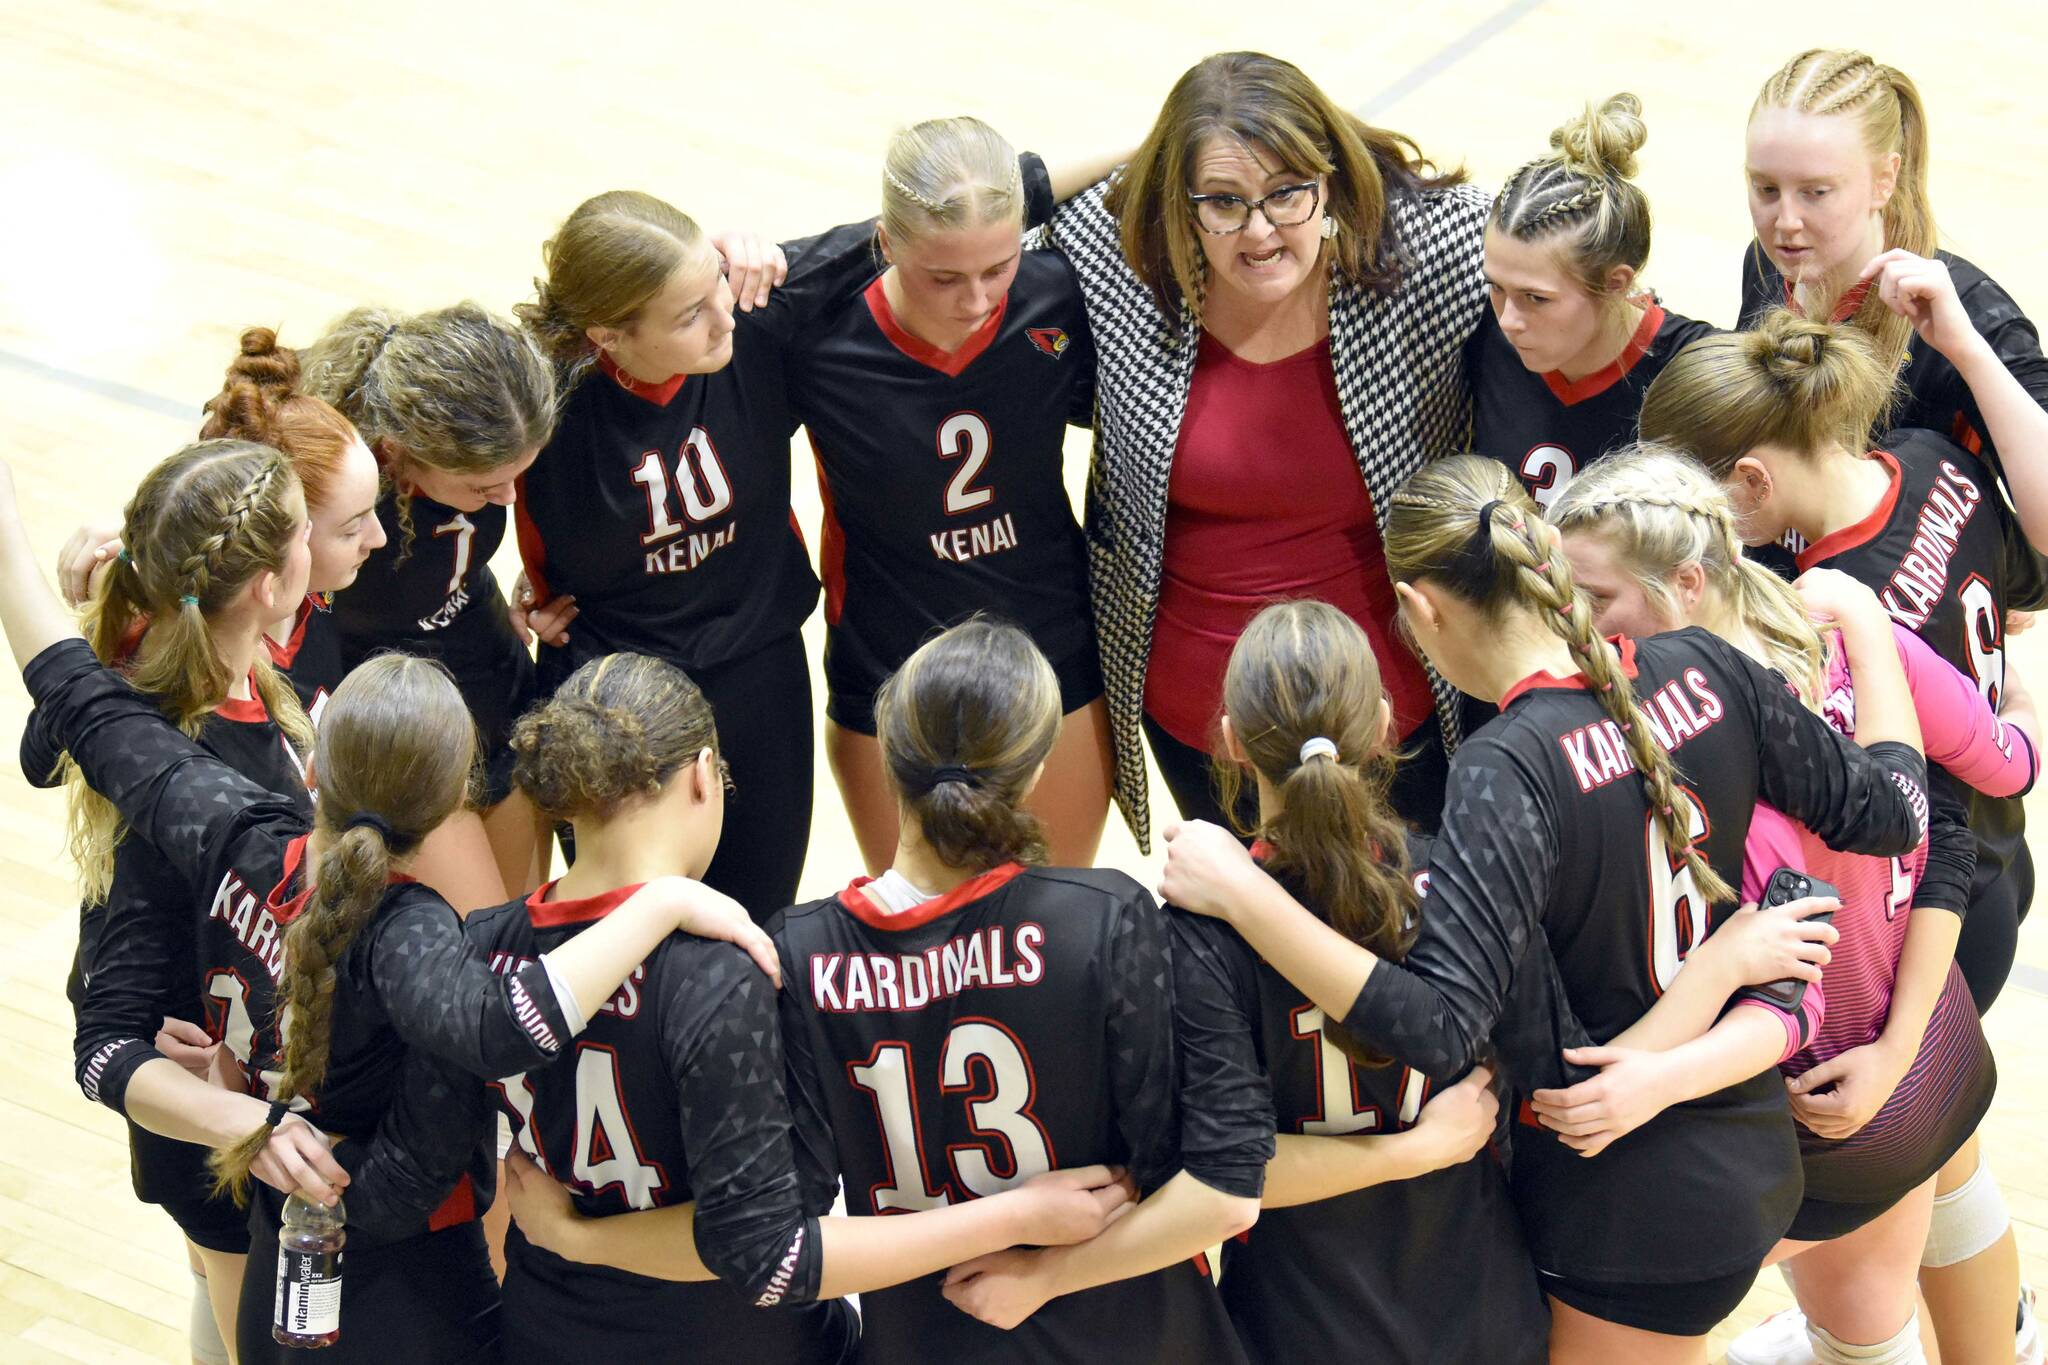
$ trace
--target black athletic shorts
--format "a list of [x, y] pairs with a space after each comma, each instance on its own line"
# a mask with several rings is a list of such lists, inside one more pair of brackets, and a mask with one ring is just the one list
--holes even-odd
[[1683, 1337], [1706, 1336], [1738, 1307], [1758, 1276], [1759, 1266], [1732, 1274], [1702, 1281], [1667, 1284], [1595, 1282], [1539, 1272], [1539, 1283], [1546, 1293], [1592, 1317], [1637, 1329]]

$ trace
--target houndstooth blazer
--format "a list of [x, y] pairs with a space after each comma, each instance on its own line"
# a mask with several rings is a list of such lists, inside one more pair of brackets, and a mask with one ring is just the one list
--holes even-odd
[[[1124, 260], [1116, 221], [1104, 206], [1105, 181], [1062, 205], [1052, 218], [1049, 243], [1064, 252], [1080, 281], [1098, 354], [1096, 434], [1087, 491], [1086, 524], [1092, 602], [1112, 725], [1116, 799], [1142, 851], [1151, 852], [1149, 799], [1140, 720], [1161, 573], [1170, 469], [1189, 392], [1199, 334], [1189, 309], [1170, 321]], [[1330, 297], [1330, 340], [1341, 412], [1378, 519], [1399, 484], [1429, 459], [1465, 450], [1472, 410], [1462, 348], [1487, 307], [1482, 244], [1489, 198], [1475, 187], [1457, 186], [1394, 199], [1389, 206], [1410, 260], [1398, 291], [1385, 297], [1338, 281]], [[1457, 692], [1430, 670], [1429, 679], [1447, 746], [1461, 738]]]

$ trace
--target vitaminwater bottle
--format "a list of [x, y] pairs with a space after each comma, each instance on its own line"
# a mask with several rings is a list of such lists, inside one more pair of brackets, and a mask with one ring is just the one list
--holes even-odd
[[273, 1316], [273, 1341], [296, 1349], [328, 1347], [338, 1341], [342, 1282], [342, 1249], [345, 1239], [345, 1213], [339, 1200], [333, 1208], [303, 1200], [295, 1193], [285, 1205], [278, 1241], [278, 1271]]

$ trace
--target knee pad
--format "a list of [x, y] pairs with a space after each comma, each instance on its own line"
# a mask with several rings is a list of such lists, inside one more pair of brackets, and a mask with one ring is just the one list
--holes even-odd
[[1965, 1262], [1996, 1243], [2011, 1223], [1998, 1186], [1986, 1166], [1981, 1164], [1965, 1183], [1934, 1201], [1928, 1238], [1921, 1262], [1922, 1268], [1937, 1269]]
[[189, 1347], [194, 1360], [204, 1365], [228, 1365], [230, 1355], [217, 1325], [210, 1297], [207, 1277], [196, 1270], [192, 1272], [193, 1287], [188, 1328]]
[[1868, 1345], [1847, 1344], [1809, 1320], [1806, 1331], [1818, 1365], [1926, 1365], [1926, 1355], [1920, 1339], [1918, 1314], [1916, 1310], [1899, 1331], [1882, 1342]]

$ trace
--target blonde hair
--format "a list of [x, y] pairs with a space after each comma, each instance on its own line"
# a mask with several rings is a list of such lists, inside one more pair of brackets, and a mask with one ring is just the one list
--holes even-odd
[[1209, 274], [1201, 233], [1190, 197], [1199, 149], [1214, 137], [1264, 149], [1291, 173], [1328, 178], [1319, 201], [1324, 214], [1338, 224], [1336, 236], [1322, 247], [1333, 276], [1376, 293], [1391, 294], [1411, 262], [1389, 208], [1390, 197], [1462, 183], [1464, 172], [1439, 173], [1407, 136], [1371, 126], [1343, 109], [1292, 63], [1260, 53], [1236, 52], [1212, 55], [1188, 70], [1171, 89], [1152, 128], [1109, 188], [1105, 206], [1118, 220], [1124, 257], [1167, 318], [1176, 318], [1183, 301], [1199, 320]]
[[[314, 827], [323, 844], [305, 908], [286, 930], [275, 1014], [290, 1013], [274, 1100], [287, 1101], [306, 1096], [322, 1082], [329, 1063], [337, 966], [382, 905], [396, 860], [410, 855], [465, 799], [477, 741], [470, 713], [446, 668], [436, 662], [394, 653], [375, 656], [351, 671], [330, 697], [318, 732], [316, 756], [318, 779]], [[273, 1128], [267, 1123], [209, 1158], [217, 1189], [245, 1201], [251, 1163], [264, 1149]]]
[[1797, 593], [1785, 581], [1742, 553], [1735, 515], [1725, 490], [1696, 462], [1675, 451], [1644, 442], [1610, 454], [1576, 476], [1546, 514], [1561, 534], [1595, 534], [1613, 549], [1641, 590], [1668, 616], [1683, 617], [1671, 590], [1670, 576], [1685, 563], [1698, 563], [1711, 590], [1724, 594], [1731, 611], [1759, 638], [1766, 663], [1790, 681], [1808, 706], [1817, 708], [1824, 696], [1826, 650]]
[[711, 706], [694, 682], [673, 664], [645, 655], [621, 652], [596, 658], [579, 667], [548, 700], [532, 708], [514, 724], [509, 743], [514, 754], [513, 779], [541, 811], [558, 820], [608, 819], [633, 798], [656, 795], [670, 778], [707, 749], [717, 754], [717, 736]]
[[1626, 291], [1611, 293], [1607, 281], [1615, 267], [1625, 266], [1640, 274], [1649, 257], [1652, 217], [1647, 197], [1633, 181], [1636, 154], [1648, 137], [1637, 96], [1622, 92], [1562, 125], [1550, 134], [1551, 154], [1524, 164], [1508, 178], [1495, 200], [1491, 223], [1501, 233], [1522, 242], [1553, 241], [1565, 266], [1588, 294], [1604, 297], [1615, 307], [1626, 304]]
[[[1937, 232], [1928, 180], [1929, 140], [1926, 107], [1914, 83], [1901, 72], [1855, 50], [1809, 49], [1793, 57], [1766, 81], [1751, 109], [1750, 120], [1765, 108], [1775, 107], [1821, 116], [1852, 114], [1858, 118], [1864, 147], [1873, 160], [1895, 154], [1901, 158], [1893, 191], [1882, 211], [1883, 248], [1901, 248], [1922, 256], [1932, 256], [1937, 248]], [[1868, 292], [1849, 321], [1870, 335], [1877, 344], [1877, 356], [1889, 371], [1897, 371], [1913, 336], [1911, 321], [1891, 311], [1874, 289]]]
[[[1248, 624], [1233, 648], [1223, 683], [1223, 707], [1251, 768], [1268, 780], [1280, 800], [1278, 811], [1263, 812], [1257, 833], [1272, 847], [1265, 865], [1299, 883], [1310, 906], [1344, 936], [1393, 961], [1403, 957], [1416, 936], [1418, 899], [1407, 864], [1404, 826], [1387, 802], [1394, 764], [1378, 743], [1383, 691], [1378, 663], [1363, 630], [1346, 613], [1324, 602], [1292, 601], [1267, 606]], [[1332, 1020], [1329, 1037], [1347, 1055], [1367, 1066], [1385, 1065], [1388, 1060]], [[1242, 770], [1235, 762], [1218, 762], [1225, 811], [1236, 810]], [[1302, 758], [1303, 745], [1315, 738], [1329, 739], [1337, 753]]]
[[993, 128], [976, 117], [962, 116], [924, 121], [894, 135], [884, 158], [881, 223], [891, 242], [905, 242], [950, 229], [1012, 222], [1021, 226], [1025, 209], [1020, 167], [1014, 148]]
[[1427, 579], [1480, 610], [1488, 621], [1498, 623], [1514, 612], [1531, 616], [1565, 643], [1587, 680], [1589, 692], [1621, 730], [1671, 857], [1686, 862], [1707, 901], [1728, 901], [1734, 893], [1688, 838], [1694, 804], [1678, 783], [1671, 756], [1657, 742], [1613, 649], [1597, 634], [1586, 598], [1578, 591], [1557, 530], [1542, 519], [1517, 478], [1499, 461], [1465, 454], [1430, 462], [1406, 481], [1390, 498], [1383, 533], [1389, 575], [1396, 583]]
[[1007, 862], [1042, 863], [1046, 850], [1038, 821], [1020, 805], [1057, 739], [1062, 716], [1057, 676], [1029, 636], [1015, 626], [975, 617], [928, 640], [882, 685], [876, 700], [876, 726], [885, 768], [908, 814], [933, 852], [947, 867], [988, 869]]
[[[84, 633], [101, 661], [120, 666], [138, 691], [148, 694], [186, 735], [195, 737], [238, 680], [230, 674], [214, 638], [212, 621], [260, 572], [280, 573], [302, 525], [291, 506], [300, 481], [278, 450], [248, 441], [221, 439], [195, 442], [158, 464], [144, 479], [126, 507], [121, 536], [124, 551], [101, 577], [84, 611]], [[116, 849], [127, 830], [114, 805], [90, 787], [67, 758], [69, 846], [87, 903], [102, 902], [111, 889]], [[303, 752], [312, 747], [312, 729], [293, 690], [258, 649], [251, 672], [255, 693], [285, 736]], [[152, 643], [124, 661], [146, 628]]]
[[1700, 461], [1717, 480], [1726, 478], [1736, 463], [1761, 445], [1777, 446], [1809, 458], [1835, 446], [1861, 453], [1894, 396], [1891, 375], [1879, 362], [1870, 338], [1856, 327], [1811, 321], [1783, 309], [1773, 309], [1749, 332], [1711, 334], [1695, 341], [1676, 354], [1646, 389], [1639, 418], [1641, 440], [1679, 450]]
[[618, 190], [597, 195], [581, 203], [543, 246], [544, 274], [534, 280], [535, 300], [513, 310], [562, 374], [566, 394], [597, 354], [585, 331], [592, 326], [629, 327], [638, 321], [644, 307], [663, 290], [706, 238], [694, 220], [664, 201], [642, 192]]

